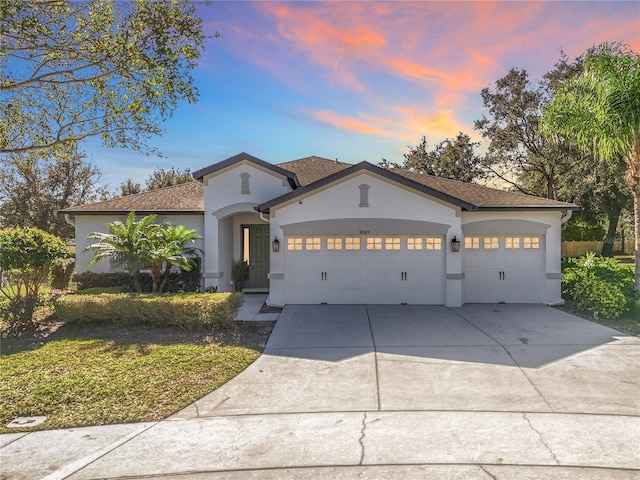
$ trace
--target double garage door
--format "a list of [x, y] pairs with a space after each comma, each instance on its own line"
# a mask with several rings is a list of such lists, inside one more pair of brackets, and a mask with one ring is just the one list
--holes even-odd
[[363, 235], [358, 237], [340, 236], [296, 236], [286, 238], [285, 274], [286, 304], [315, 304], [319, 303], [344, 304], [443, 304], [445, 279], [444, 236], [371, 236]]

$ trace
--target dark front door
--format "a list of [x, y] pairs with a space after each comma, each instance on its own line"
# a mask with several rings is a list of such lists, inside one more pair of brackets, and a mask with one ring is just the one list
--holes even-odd
[[243, 227], [243, 239], [244, 243], [243, 248], [245, 260], [249, 265], [249, 275], [248, 280], [243, 287], [248, 288], [268, 288], [268, 282], [270, 246], [269, 229], [269, 225], [247, 225]]

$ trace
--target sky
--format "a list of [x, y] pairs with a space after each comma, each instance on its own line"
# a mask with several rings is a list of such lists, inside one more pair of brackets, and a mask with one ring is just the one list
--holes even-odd
[[208, 4], [198, 3], [197, 8], [209, 36], [219, 31], [220, 37], [210, 38], [193, 76], [201, 97], [196, 104], [180, 104], [173, 117], [162, 125], [166, 133], [150, 142], [162, 153], [162, 157], [106, 148], [94, 139], [83, 145], [89, 159], [103, 172], [101, 181], [115, 189], [128, 178], [142, 184], [155, 168], [197, 170], [243, 151], [274, 164], [314, 155], [354, 164], [364, 160], [376, 164], [383, 158], [401, 163], [409, 147], [425, 136], [431, 146], [462, 131], [476, 141], [482, 140], [472, 124], [488, 112], [482, 103], [481, 89], [491, 87], [513, 67], [526, 70], [534, 82], [554, 67], [563, 50], [571, 60], [603, 41], [624, 41], [636, 52], [640, 52], [640, 1], [477, 1], [415, 1], [393, 2], [363, 1], [214, 1]]

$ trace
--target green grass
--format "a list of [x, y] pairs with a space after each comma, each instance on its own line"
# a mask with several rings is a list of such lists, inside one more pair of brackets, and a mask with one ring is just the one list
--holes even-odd
[[50, 341], [32, 350], [23, 350], [20, 341], [2, 340], [0, 361], [0, 433], [17, 432], [21, 429], [7, 429], [5, 425], [18, 416], [48, 416], [47, 421], [39, 426], [24, 431], [140, 421], [154, 421], [163, 419], [205, 395], [242, 371], [261, 354], [257, 351], [242, 347], [187, 343], [171, 344], [145, 344], [108, 340], [63, 339]]

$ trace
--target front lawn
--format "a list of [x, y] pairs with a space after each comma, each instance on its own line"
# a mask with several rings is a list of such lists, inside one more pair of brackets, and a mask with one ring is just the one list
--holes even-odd
[[223, 384], [243, 370], [257, 358], [270, 330], [260, 333], [260, 339], [250, 332], [242, 332], [252, 327], [247, 325], [233, 327], [221, 341], [209, 332], [186, 332], [176, 329], [148, 329], [136, 328], [132, 331], [112, 335], [114, 331], [120, 332], [122, 328], [101, 330], [96, 327], [71, 335], [59, 334], [57, 338], [3, 339], [1, 344], [0, 371], [0, 433], [17, 432], [21, 429], [6, 429], [6, 424], [19, 416], [48, 416], [47, 421], [35, 428], [24, 429], [24, 431], [129, 422], [160, 420], [183, 408]]

